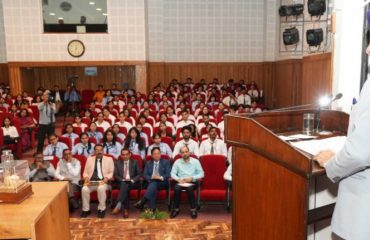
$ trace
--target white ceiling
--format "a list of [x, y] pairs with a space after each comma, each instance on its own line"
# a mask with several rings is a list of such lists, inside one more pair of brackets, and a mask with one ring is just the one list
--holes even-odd
[[[102, 15], [107, 13], [107, 0], [39, 0], [44, 3], [43, 8], [43, 16], [45, 23], [50, 24], [58, 24], [58, 18], [63, 18], [65, 24], [75, 24], [80, 23], [80, 17], [85, 15], [87, 20], [86, 23], [89, 24], [102, 24], [107, 23], [107, 16]], [[60, 8], [61, 2], [66, 2], [70, 3], [72, 7], [69, 11], [64, 11]], [[100, 11], [96, 10], [98, 8], [102, 9]], [[95, 4], [90, 4], [91, 1]], [[49, 15], [54, 13], [56, 15]]]

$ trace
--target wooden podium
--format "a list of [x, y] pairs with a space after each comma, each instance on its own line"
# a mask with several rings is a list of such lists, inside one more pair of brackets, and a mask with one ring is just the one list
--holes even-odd
[[[289, 143], [282, 140], [278, 137], [279, 134], [286, 135], [302, 132], [303, 120], [303, 113], [314, 112], [316, 111], [291, 111], [287, 112], [268, 112], [249, 116], [227, 115], [225, 122], [225, 138], [227, 143], [233, 147], [233, 239], [244, 240], [244, 239], [259, 240], [307, 240], [307, 226], [323, 219], [330, 218], [335, 204], [309, 210], [309, 185], [316, 177], [324, 175], [325, 171], [315, 163], [310, 155], [296, 149]], [[335, 111], [320, 111], [321, 130], [333, 132], [331, 136], [346, 135], [349, 117], [346, 113]]]
[[19, 204], [0, 204], [0, 239], [12, 239], [55, 240], [70, 240], [69, 217], [68, 199], [67, 190], [68, 185], [67, 182], [36, 182], [31, 184], [34, 194]]

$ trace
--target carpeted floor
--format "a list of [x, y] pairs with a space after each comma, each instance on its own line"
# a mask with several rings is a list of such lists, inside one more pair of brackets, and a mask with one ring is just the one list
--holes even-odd
[[73, 240], [103, 240], [107, 239], [112, 240], [116, 239], [133, 240], [203, 240], [207, 239], [222, 240], [231, 239], [231, 223], [216, 222], [197, 220], [186, 220], [178, 219], [158, 220], [116, 219], [87, 219], [71, 218], [71, 235]]

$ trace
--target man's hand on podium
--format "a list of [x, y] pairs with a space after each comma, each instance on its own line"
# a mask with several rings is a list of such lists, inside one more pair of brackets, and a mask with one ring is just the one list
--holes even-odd
[[331, 158], [335, 156], [335, 153], [333, 151], [329, 150], [322, 150], [324, 151], [320, 151], [317, 155], [314, 156], [314, 160], [318, 162], [321, 167], [325, 167], [325, 165], [329, 162]]

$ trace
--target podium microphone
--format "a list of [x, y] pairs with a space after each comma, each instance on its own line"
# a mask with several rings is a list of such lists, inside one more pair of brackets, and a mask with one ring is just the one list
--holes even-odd
[[276, 109], [263, 112], [250, 114], [248, 117], [251, 118], [264, 113], [271, 113], [289, 111], [300, 110], [319, 109], [324, 108], [322, 107], [327, 107], [332, 103], [342, 98], [343, 96], [343, 94], [341, 93], [337, 93], [334, 98], [330, 99], [332, 97], [322, 97], [319, 101], [319, 103], [312, 103], [287, 107], [281, 108]]

